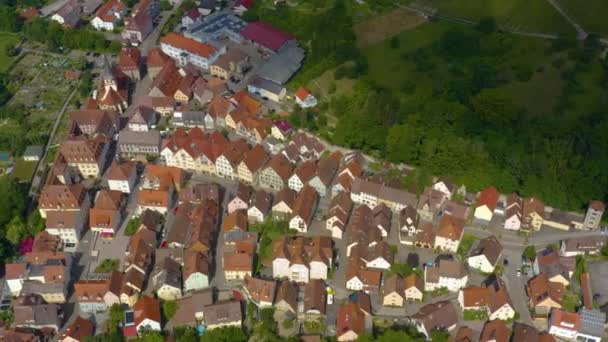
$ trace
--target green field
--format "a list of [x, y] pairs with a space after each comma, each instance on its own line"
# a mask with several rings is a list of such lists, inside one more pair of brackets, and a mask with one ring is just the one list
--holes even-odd
[[435, 0], [417, 0], [414, 4], [426, 7], [437, 9], [439, 15], [450, 16], [472, 20], [477, 20], [484, 17], [494, 17], [500, 26], [509, 30], [546, 33], [554, 33], [568, 35], [574, 35], [576, 30], [545, 0]]
[[568, 12], [586, 31], [599, 33], [604, 35], [608, 34], [608, 21], [606, 18], [606, 14], [608, 11], [608, 1], [604, 0], [591, 0], [582, 2], [577, 0], [559, 0], [559, 2]]
[[1, 32], [0, 35], [0, 72], [5, 72], [9, 67], [14, 59], [14, 57], [7, 56], [6, 51], [6, 46], [10, 44], [15, 44], [20, 41], [18, 36], [10, 33]]
[[15, 160], [15, 162], [13, 174], [18, 181], [26, 182], [30, 181], [33, 175], [37, 162], [33, 161], [26, 161], [22, 159]]

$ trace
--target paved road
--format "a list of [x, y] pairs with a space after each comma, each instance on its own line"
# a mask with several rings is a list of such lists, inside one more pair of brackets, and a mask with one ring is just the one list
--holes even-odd
[[35, 197], [41, 181], [41, 177], [38, 176], [39, 171], [43, 170], [45, 166], [44, 161], [48, 153], [48, 150], [53, 140], [58, 128], [62, 118], [72, 98], [76, 93], [78, 89], [79, 83], [78, 83], [74, 90], [70, 94], [66, 99], [61, 109], [57, 114], [55, 122], [50, 133], [42, 155], [34, 173], [34, 178], [31, 184], [29, 191], [29, 196]]

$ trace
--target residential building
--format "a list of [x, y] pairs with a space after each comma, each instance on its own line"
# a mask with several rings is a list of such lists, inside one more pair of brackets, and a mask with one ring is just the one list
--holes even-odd
[[554, 336], [548, 334], [546, 331], [540, 332], [533, 327], [516, 321], [513, 325], [512, 341], [530, 341], [549, 342], [553, 342], [557, 341], [552, 337]]
[[328, 216], [326, 220], [326, 228], [332, 233], [332, 238], [341, 239], [346, 228], [347, 222], [353, 207], [353, 202], [348, 194], [344, 192], [340, 192], [333, 198], [328, 211]]
[[242, 183], [238, 183], [235, 194], [229, 201], [227, 206], [227, 210], [228, 214], [230, 214], [238, 210], [248, 210], [251, 200], [253, 193], [253, 188], [249, 186]]
[[178, 65], [183, 66], [189, 63], [208, 71], [210, 65], [214, 63], [220, 55], [226, 53], [226, 47], [221, 45], [220, 49], [209, 44], [203, 43], [176, 33], [170, 33], [160, 39], [161, 48], [163, 52], [176, 61]]
[[284, 219], [288, 219], [293, 212], [293, 210], [297, 193], [293, 190], [289, 188], [285, 188], [278, 192], [274, 198], [274, 202], [271, 210], [272, 214], [275, 218]]
[[86, 217], [82, 211], [48, 211], [46, 220], [45, 222], [46, 226], [45, 230], [50, 234], [60, 237], [65, 249], [73, 248], [79, 242], [85, 227]]
[[227, 147], [219, 157], [217, 158], [215, 163], [216, 167], [216, 172], [217, 176], [228, 179], [232, 180], [238, 178], [238, 174], [237, 172], [239, 163], [243, 160], [246, 154], [249, 150], [249, 147], [245, 141], [241, 139], [234, 141], [230, 142]]
[[410, 301], [422, 301], [424, 293], [424, 283], [423, 279], [417, 276], [416, 274], [412, 273], [404, 279], [404, 296], [405, 300]]
[[212, 76], [226, 80], [232, 77], [234, 80], [241, 80], [244, 74], [244, 72], [249, 66], [249, 57], [240, 48], [234, 48], [227, 50], [227, 52], [221, 56], [210, 66], [209, 71]]
[[300, 283], [306, 283], [311, 279], [327, 279], [327, 269], [331, 267], [333, 254], [331, 237], [299, 237], [283, 237], [277, 240], [274, 245], [273, 274], [274, 278], [279, 278], [286, 277], [292, 281]]
[[135, 320], [134, 325], [136, 334], [142, 331], [161, 331], [161, 325], [160, 302], [152, 297], [148, 296], [142, 296], [135, 304], [133, 307], [133, 312]]
[[417, 206], [417, 210], [421, 220], [432, 222], [437, 215], [444, 202], [448, 200], [448, 196], [444, 192], [437, 190], [433, 188], [425, 188], [425, 189], [421, 196]]
[[235, 251], [237, 252], [224, 252], [222, 262], [223, 270], [226, 281], [241, 280], [248, 276], [252, 276], [253, 272], [253, 253], [247, 253], [241, 252]]
[[99, 280], [81, 280], [74, 283], [74, 292], [75, 292], [79, 310], [83, 313], [90, 314], [107, 310], [108, 306], [104, 299], [105, 294], [108, 292], [110, 283], [110, 277], [109, 279]]
[[452, 303], [448, 301], [441, 301], [435, 303], [429, 304], [422, 307], [416, 314], [412, 316], [412, 320], [418, 332], [424, 335], [429, 340], [432, 332], [436, 330], [445, 330], [449, 332], [454, 330], [458, 323], [458, 316]]
[[314, 188], [318, 192], [319, 196], [324, 197], [327, 193], [330, 188], [331, 184], [340, 164], [342, 158], [342, 154], [337, 151], [324, 158], [321, 158], [316, 169], [316, 174], [309, 180], [308, 184]]
[[135, 165], [129, 162], [120, 163], [116, 161], [113, 161], [107, 173], [106, 177], [108, 181], [108, 185], [110, 190], [115, 191], [119, 191], [126, 194], [130, 194], [134, 187], [137, 177], [137, 171]]
[[493, 273], [502, 253], [502, 246], [496, 237], [492, 235], [479, 241], [478, 245], [470, 252], [467, 261], [469, 267], [479, 270], [485, 273]]
[[279, 154], [271, 158], [271, 159], [261, 171], [258, 177], [258, 182], [261, 187], [279, 191], [286, 187], [289, 178], [292, 174], [293, 168], [291, 164], [284, 156]]
[[175, 300], [182, 297], [182, 280], [181, 265], [173, 259], [169, 257], [163, 258], [156, 258], [156, 264], [151, 275], [151, 282], [152, 288], [158, 297], [159, 298], [165, 301]]
[[203, 307], [203, 313], [204, 320], [207, 330], [212, 330], [217, 328], [230, 327], [236, 327], [240, 328], [242, 324], [242, 315], [240, 302], [236, 301], [232, 301], [230, 302], [223, 302]]
[[433, 184], [432, 189], [433, 189], [442, 193], [446, 196], [447, 200], [451, 200], [452, 195], [456, 192], [456, 185], [450, 181], [446, 179], [438, 178]]
[[38, 207], [41, 217], [46, 219], [48, 211], [54, 210], [69, 211], [80, 211], [87, 212], [90, 205], [89, 197], [86, 190], [82, 184], [64, 185], [66, 184], [48, 184], [43, 187], [38, 200]]
[[285, 44], [294, 39], [292, 36], [275, 28], [271, 25], [265, 22], [258, 22], [249, 23], [245, 28], [243, 28], [240, 33], [244, 39], [250, 41], [269, 52], [278, 52]]
[[453, 252], [453, 253], [457, 252], [458, 248], [464, 232], [464, 225], [463, 221], [454, 218], [450, 216], [443, 216], [441, 220], [438, 228], [435, 235], [434, 247], [446, 251]]
[[80, 316], [76, 316], [78, 317], [69, 325], [67, 327], [60, 336], [58, 340], [60, 342], [84, 342], [88, 336], [94, 336], [94, 325], [91, 321]]
[[257, 95], [264, 99], [267, 99], [271, 101], [278, 102], [282, 101], [285, 97], [287, 93], [287, 89], [281, 85], [269, 80], [260, 77], [256, 77], [248, 84], [247, 89], [249, 93]]
[[73, 167], [78, 170], [83, 177], [90, 178], [96, 178], [101, 176], [106, 161], [109, 144], [106, 138], [102, 136], [98, 136], [93, 138], [79, 137], [73, 137], [61, 143], [58, 153], [65, 161], [68, 166]]
[[545, 208], [543, 202], [538, 199], [534, 198], [528, 198], [523, 201], [523, 207], [522, 224], [521, 228], [528, 231], [536, 231], [540, 230], [544, 220], [545, 214]]
[[509, 342], [511, 332], [504, 322], [500, 320], [495, 320], [493, 321], [489, 321], [485, 323], [479, 339], [480, 342]]
[[489, 319], [490, 320], [511, 320], [515, 315], [515, 311], [504, 283], [501, 279], [496, 276], [491, 276], [481, 287], [473, 286], [467, 287], [459, 291], [458, 298], [458, 302], [463, 310], [486, 311]]
[[22, 328], [41, 329], [46, 328], [52, 331], [59, 331], [61, 324], [60, 306], [56, 304], [45, 304], [43, 299], [39, 296], [35, 295], [30, 295], [32, 296], [20, 297], [13, 305], [13, 313], [14, 315], [13, 326], [17, 328]]
[[268, 216], [270, 212], [272, 204], [272, 194], [259, 190], [254, 193], [250, 206], [247, 211], [247, 216], [249, 223], [255, 224], [264, 222]]
[[447, 288], [450, 292], [455, 292], [465, 287], [468, 280], [468, 272], [465, 267], [465, 264], [459, 261], [453, 260], [443, 260], [442, 260], [432, 266], [426, 266], [424, 270], [425, 291], [433, 291], [442, 288]]
[[379, 270], [368, 269], [360, 258], [359, 254], [353, 254], [349, 260], [345, 279], [346, 281], [346, 289], [354, 291], [362, 291], [366, 293], [378, 293], [380, 289], [382, 274]]
[[302, 108], [308, 108], [315, 107], [317, 104], [317, 100], [310, 90], [309, 90], [305, 88], [301, 87], [296, 90], [295, 94], [295, 102]]
[[119, 115], [116, 111], [110, 110], [88, 109], [76, 111], [70, 113], [71, 125], [72, 133], [75, 135], [84, 135], [92, 137], [99, 135], [103, 135], [107, 138], [111, 138], [118, 132], [120, 123], [119, 122]]
[[136, 132], [123, 130], [119, 132], [118, 143], [118, 150], [121, 155], [128, 158], [134, 158], [138, 157], [140, 158], [148, 156], [153, 157], [159, 156], [161, 139], [160, 132], [155, 130], [140, 132]]
[[576, 336], [580, 328], [581, 324], [580, 317], [578, 313], [569, 312], [561, 309], [553, 308], [550, 313], [548, 323], [548, 333], [562, 339], [569, 340], [573, 340]]
[[255, 145], [252, 149], [246, 152], [243, 159], [238, 163], [237, 171], [238, 179], [242, 182], [249, 185], [256, 184], [258, 180], [258, 174], [267, 161], [268, 161], [269, 157], [261, 145]]
[[498, 192], [495, 187], [491, 186], [480, 192], [476, 205], [474, 216], [476, 220], [483, 222], [490, 222], [493, 217], [495, 207], [496, 208], [500, 194]]
[[[287, 280], [283, 280], [278, 283], [277, 290], [274, 305], [275, 309], [279, 311], [286, 314], [287, 317], [294, 318], [298, 311], [298, 286], [295, 284]], [[322, 297], [322, 293], [318, 295]], [[312, 285], [312, 282], [308, 283]]]
[[148, 74], [152, 80], [156, 79], [160, 72], [167, 64], [171, 64], [172, 62], [171, 58], [164, 53], [160, 48], [152, 48], [148, 50], [146, 58], [146, 65]]
[[51, 20], [55, 21], [64, 26], [70, 28], [75, 28], [79, 26], [81, 21], [80, 16], [82, 12], [82, 7], [80, 3], [76, 1], [72, 0], [73, 1], [68, 1], [56, 12], [51, 16]]
[[295, 201], [291, 218], [289, 220], [289, 228], [303, 233], [307, 231], [312, 221], [316, 208], [319, 197], [315, 189], [306, 185], [298, 195]]
[[[149, 35], [154, 29], [153, 18], [150, 14], [143, 11], [139, 11], [133, 15], [129, 18], [125, 18], [125, 27], [121, 35], [122, 38], [125, 43], [132, 46], [137, 46], [141, 44]], [[157, 1], [151, 1], [151, 3], [155, 3]]]
[[584, 221], [584, 225], [585, 229], [592, 230], [596, 229], [599, 227], [603, 214], [605, 210], [605, 206], [603, 202], [595, 200], [589, 203], [587, 211], [585, 217]]
[[578, 341], [597, 342], [601, 341], [605, 334], [605, 329], [604, 324], [606, 321], [606, 313], [596, 309], [591, 309], [583, 308], [579, 310], [580, 323], [580, 327], [576, 335], [576, 340]]
[[209, 134], [204, 133], [200, 128], [193, 128], [188, 131], [179, 127], [171, 136], [163, 141], [163, 146], [161, 152], [161, 161], [168, 166], [172, 166], [187, 170], [208, 174], [216, 174], [216, 161], [228, 146], [228, 141], [220, 132], [216, 131]]
[[247, 217], [247, 211], [242, 209], [234, 211], [226, 216], [225, 217], [223, 223], [223, 231], [228, 232], [234, 230], [247, 231], [247, 226], [248, 222]]
[[351, 194], [351, 199], [358, 204], [364, 204], [372, 208], [378, 204], [383, 203], [393, 211], [398, 212], [408, 205], [416, 206], [417, 202], [416, 195], [405, 191], [369, 181], [358, 178], [357, 177], [352, 185]]
[[542, 273], [546, 274], [550, 282], [560, 282], [565, 286], [569, 286], [571, 277], [574, 272], [575, 262], [575, 257], [563, 257], [559, 255], [559, 252], [550, 248], [548, 248], [537, 253], [537, 255], [532, 266], [533, 271], [536, 276]]
[[546, 274], [540, 274], [528, 281], [527, 292], [530, 301], [530, 305], [538, 315], [547, 315], [552, 308], [561, 308], [563, 296], [565, 291], [565, 287], [562, 283], [549, 281]]
[[402, 234], [406, 236], [413, 236], [417, 233], [418, 229], [419, 221], [419, 216], [416, 210], [413, 206], [407, 206], [399, 212], [399, 219], [400, 235]]
[[98, 9], [95, 16], [91, 22], [91, 24], [95, 29], [100, 30], [105, 30], [110, 31], [114, 30], [117, 26], [122, 20], [128, 8], [124, 4], [117, 0], [112, 0], [107, 2]]
[[382, 301], [384, 306], [399, 307], [403, 307], [405, 300], [405, 280], [398, 275], [393, 275], [385, 280], [382, 289]]
[[199, 323], [203, 321], [204, 315], [203, 308], [213, 304], [213, 291], [210, 289], [206, 290], [194, 292], [187, 296], [181, 298], [176, 301], [177, 309], [173, 317], [167, 322], [166, 327], [169, 329], [180, 326], [196, 327]]
[[337, 341], [355, 341], [362, 333], [366, 331], [366, 314], [357, 303], [348, 302], [338, 308], [337, 323]]
[[139, 106], [133, 106], [127, 110], [127, 114], [129, 118], [127, 124], [127, 130], [131, 131], [140, 132], [144, 132], [149, 131], [156, 127], [157, 119], [157, 114], [153, 108], [146, 106], [141, 105]]
[[5, 266], [5, 283], [11, 296], [15, 297], [19, 296], [22, 290], [24, 281], [27, 279], [28, 271], [28, 263], [6, 263]]
[[292, 125], [286, 120], [277, 120], [279, 121], [275, 121], [271, 129], [271, 135], [275, 138], [281, 140], [287, 140], [289, 136], [293, 133], [294, 129]]
[[183, 180], [183, 175], [181, 169], [173, 167], [148, 164], [144, 172], [141, 188], [138, 194], [137, 202], [138, 206], [136, 211], [139, 215], [147, 209], [157, 211], [162, 214], [166, 213], [169, 208], [173, 205], [174, 192], [179, 191]]
[[516, 194], [514, 193], [507, 196], [506, 202], [505, 219], [504, 228], [510, 230], [520, 230], [522, 224], [523, 218], [523, 202], [521, 198]]
[[269, 307], [273, 306], [276, 289], [276, 282], [273, 280], [268, 280], [259, 278], [249, 277], [245, 277], [244, 282], [243, 288], [251, 301], [259, 307]]
[[590, 237], [574, 237], [563, 240], [561, 240], [560, 245], [560, 250], [559, 254], [563, 257], [575, 257], [578, 255], [586, 255], [590, 254], [593, 255], [599, 253], [602, 248], [606, 243], [606, 238]]

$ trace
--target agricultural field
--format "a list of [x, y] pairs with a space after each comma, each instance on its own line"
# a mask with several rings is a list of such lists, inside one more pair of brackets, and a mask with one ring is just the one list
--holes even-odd
[[387, 14], [374, 17], [356, 24], [354, 27], [355, 34], [357, 38], [357, 46], [362, 47], [368, 46], [382, 41], [388, 38], [398, 34], [403, 31], [411, 29], [427, 21], [421, 16], [412, 11], [401, 8], [393, 11]]
[[[566, 35], [575, 35], [575, 29], [545, 0], [486, 0], [482, 1], [476, 0], [415, 0], [412, 5], [429, 9], [436, 9], [438, 15], [448, 16], [462, 18], [475, 21], [485, 17], [494, 17], [502, 28], [515, 31], [533, 32]], [[577, 0], [576, 4], [581, 4]], [[575, 4], [574, 0], [570, 1]]]
[[14, 34], [4, 32], [0, 32], [0, 73], [6, 72], [8, 68], [9, 68], [15, 57], [9, 57], [6, 53], [6, 48], [9, 44], [13, 45], [19, 42], [19, 37]]
[[608, 12], [608, 1], [604, 0], [591, 0], [582, 2], [577, 0], [557, 0], [568, 13], [575, 20], [587, 31], [597, 33], [604, 35], [608, 35], [608, 21], [605, 14]]

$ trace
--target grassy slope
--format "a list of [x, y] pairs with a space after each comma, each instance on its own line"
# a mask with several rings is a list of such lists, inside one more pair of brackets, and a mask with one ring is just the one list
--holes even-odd
[[421, 0], [416, 2], [420, 4], [438, 9], [440, 14], [471, 19], [476, 20], [480, 18], [490, 16], [495, 17], [500, 25], [505, 28], [513, 30], [550, 33], [571, 34], [575, 34], [574, 30], [564, 18], [545, 0], [431, 0]]
[[[400, 40], [400, 49], [391, 49], [387, 40], [363, 50], [369, 61], [370, 77], [374, 82], [385, 87], [398, 90], [405, 81], [410, 80], [416, 83], [416, 96], [430, 96], [433, 79], [426, 73], [416, 71], [412, 62], [404, 60], [403, 55], [414, 51], [419, 48], [432, 45], [452, 24], [441, 22], [422, 25], [412, 30], [403, 32], [397, 36]], [[503, 87], [511, 94], [512, 98], [533, 113], [543, 114], [550, 113], [560, 93], [562, 85], [559, 69], [554, 68], [546, 57], [545, 50], [549, 43], [542, 39], [512, 36], [517, 46], [501, 60], [501, 65], [508, 68], [517, 65], [527, 65], [533, 70], [537, 70], [529, 81], [523, 82], [515, 81]], [[441, 73], [447, 73], [447, 66], [442, 62], [438, 61], [435, 65]]]
[[579, 0], [558, 0], [561, 4], [569, 13], [573, 17], [582, 25], [584, 29], [592, 32], [596, 32], [604, 35], [608, 34], [608, 20], [606, 17], [606, 13], [608, 13], [608, 1], [604, 0], [589, 0], [582, 2]]
[[14, 58], [15, 57], [10, 57], [6, 55], [5, 49], [7, 45], [12, 44], [16, 44], [19, 40], [18, 36], [10, 33], [1, 32], [0, 35], [0, 72], [4, 72], [7, 70]]

